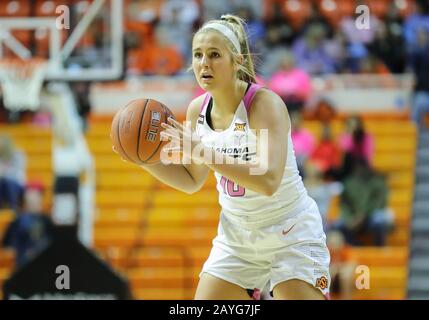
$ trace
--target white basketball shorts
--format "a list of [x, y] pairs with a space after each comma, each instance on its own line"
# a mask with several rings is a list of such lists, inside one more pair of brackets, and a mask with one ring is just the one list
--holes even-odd
[[247, 229], [231, 223], [224, 214], [221, 214], [217, 237], [213, 240], [213, 248], [200, 274], [207, 273], [224, 280], [235, 284], [245, 289], [261, 291], [269, 283], [271, 292], [277, 284], [287, 280], [298, 279], [307, 282], [320, 290], [325, 297], [329, 297], [329, 288], [330, 280], [329, 269], [330, 257], [320, 214], [316, 204], [313, 199], [308, 208], [291, 217], [287, 217], [275, 224], [263, 228]]

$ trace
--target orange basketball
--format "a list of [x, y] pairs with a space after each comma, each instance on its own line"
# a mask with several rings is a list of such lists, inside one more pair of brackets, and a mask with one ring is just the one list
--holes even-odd
[[160, 141], [160, 133], [163, 129], [160, 124], [167, 122], [168, 117], [174, 117], [171, 111], [163, 104], [153, 99], [138, 99], [132, 101], [117, 112], [113, 118], [110, 135], [114, 148], [122, 158], [137, 164], [152, 164], [160, 161], [160, 152], [162, 148], [169, 141]]

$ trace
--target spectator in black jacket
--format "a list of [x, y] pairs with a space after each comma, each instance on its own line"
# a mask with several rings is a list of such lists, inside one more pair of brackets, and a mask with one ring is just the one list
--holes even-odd
[[52, 238], [53, 229], [51, 220], [43, 210], [43, 194], [44, 190], [42, 186], [38, 184], [31, 184], [26, 186], [24, 197], [24, 203], [23, 208], [7, 228], [4, 235], [2, 243], [4, 247], [9, 247], [15, 250], [16, 254], [16, 266], [18, 267], [24, 264], [47, 246]]

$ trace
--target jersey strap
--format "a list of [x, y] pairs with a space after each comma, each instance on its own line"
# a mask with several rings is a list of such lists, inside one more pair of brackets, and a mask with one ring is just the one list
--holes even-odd
[[200, 110], [200, 114], [204, 109], [205, 107], [208, 103], [211, 97], [212, 96], [208, 93], [206, 93], [201, 107]]
[[256, 93], [259, 89], [264, 87], [258, 84], [252, 83], [250, 87], [244, 97], [243, 100], [247, 113], [251, 112], [250, 111], [250, 109], [251, 103]]

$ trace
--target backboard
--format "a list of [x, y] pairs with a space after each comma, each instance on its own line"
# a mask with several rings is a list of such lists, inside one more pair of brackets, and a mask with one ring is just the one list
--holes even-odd
[[123, 0], [38, 0], [34, 1], [24, 0], [6, 0], [0, 2], [0, 59], [8, 57], [18, 57], [22, 59], [38, 56], [48, 59], [49, 64], [46, 79], [50, 80], [79, 81], [110, 80], [119, 78], [123, 70]]

